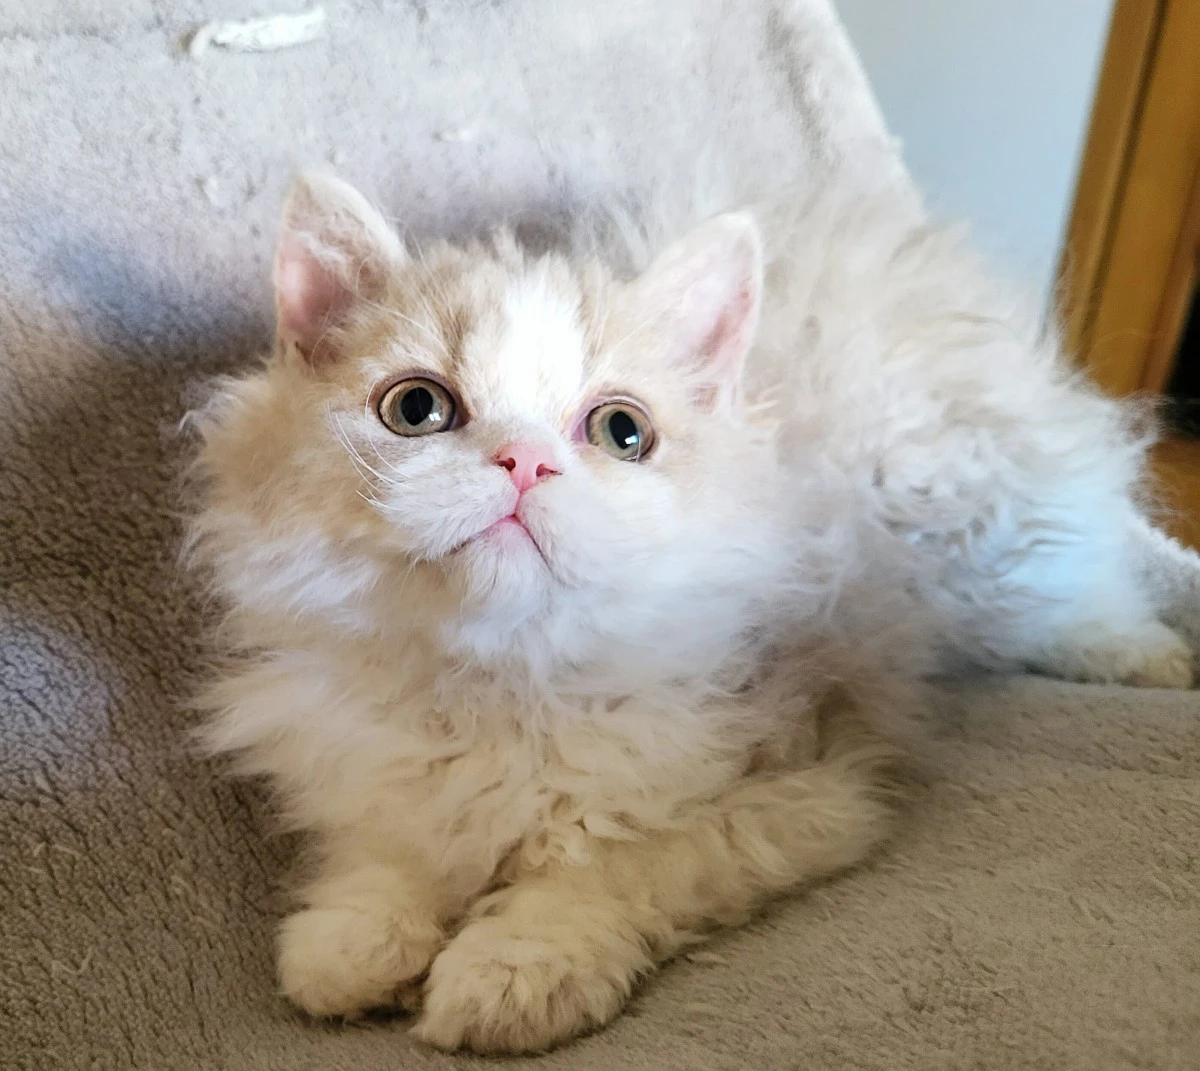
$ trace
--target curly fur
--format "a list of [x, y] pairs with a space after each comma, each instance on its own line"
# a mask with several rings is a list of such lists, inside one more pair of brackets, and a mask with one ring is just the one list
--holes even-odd
[[[197, 415], [203, 496], [190, 541], [229, 610], [224, 634], [237, 659], [207, 695], [209, 745], [274, 783], [291, 824], [312, 834], [318, 865], [279, 935], [282, 991], [314, 1015], [352, 1016], [381, 1005], [418, 1009], [417, 1033], [437, 1046], [499, 1052], [540, 1051], [614, 1017], [640, 975], [716, 926], [740, 922], [767, 898], [861, 861], [893, 825], [896, 775], [923, 680], [951, 655], [992, 666], [1027, 666], [1073, 678], [1187, 687], [1192, 657], [1136, 580], [1129, 544], [1146, 440], [1128, 414], [1067, 371], [1056, 348], [948, 234], [917, 226], [905, 206], [831, 191], [721, 217], [674, 241], [640, 275], [618, 275], [594, 257], [526, 254], [506, 233], [473, 247], [432, 246], [414, 261], [377, 213], [344, 184], [315, 176], [299, 183], [285, 214], [278, 264], [280, 341], [262, 368], [223, 382]], [[392, 435], [371, 408], [381, 386], [416, 369], [450, 381], [470, 415], [458, 430], [417, 440]], [[609, 395], [634, 396], [654, 415], [660, 447], [642, 464], [619, 462], [571, 437], [589, 403]], [[545, 443], [559, 473], [523, 496], [522, 519], [534, 537], [478, 534], [512, 507], [512, 484], [491, 455], [514, 436]]]

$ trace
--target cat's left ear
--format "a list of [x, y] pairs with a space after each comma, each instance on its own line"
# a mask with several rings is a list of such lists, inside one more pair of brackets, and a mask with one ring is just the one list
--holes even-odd
[[336, 330], [345, 320], [358, 300], [376, 301], [386, 288], [388, 276], [405, 262], [406, 256], [400, 238], [380, 213], [354, 187], [332, 176], [309, 172], [297, 178], [286, 199], [276, 247], [274, 271], [278, 342], [284, 351], [295, 349], [309, 363], [316, 364], [336, 356]]
[[694, 384], [694, 396], [699, 407], [712, 410], [722, 398], [736, 398], [743, 365], [758, 328], [762, 289], [762, 253], [758, 229], [752, 217], [744, 213], [728, 213], [709, 220], [669, 247], [636, 282], [638, 312], [658, 326], [671, 362]]

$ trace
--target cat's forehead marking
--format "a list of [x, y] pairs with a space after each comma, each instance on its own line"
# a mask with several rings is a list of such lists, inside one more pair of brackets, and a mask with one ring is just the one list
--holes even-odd
[[503, 319], [494, 366], [498, 393], [516, 412], [533, 413], [570, 404], [578, 394], [584, 373], [584, 339], [580, 324], [577, 296], [563, 291], [544, 276], [536, 273], [513, 280], [507, 287], [503, 301]]

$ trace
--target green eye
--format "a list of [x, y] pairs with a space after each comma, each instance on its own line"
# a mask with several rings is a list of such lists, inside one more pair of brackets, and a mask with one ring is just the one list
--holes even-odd
[[450, 392], [440, 384], [430, 379], [412, 378], [400, 382], [389, 388], [380, 401], [378, 408], [379, 418], [388, 429], [401, 436], [417, 437], [448, 430], [453, 427], [456, 408]]
[[585, 428], [587, 440], [617, 459], [637, 462], [646, 458], [654, 446], [654, 432], [648, 416], [634, 404], [627, 402], [611, 402], [597, 407], [587, 416]]

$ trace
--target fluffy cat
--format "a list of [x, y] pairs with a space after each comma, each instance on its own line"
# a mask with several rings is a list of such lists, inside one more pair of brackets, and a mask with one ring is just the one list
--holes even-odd
[[1076, 679], [1189, 687], [1193, 657], [1136, 582], [1128, 550], [1145, 442], [1121, 409], [1069, 375], [1054, 347], [996, 298], [997, 289], [947, 235], [923, 229], [885, 200], [822, 194], [712, 219], [672, 243], [635, 277], [620, 277], [593, 258], [527, 254], [504, 232], [486, 244], [433, 246], [414, 259], [379, 213], [345, 183], [315, 175], [299, 180], [286, 205], [276, 256], [277, 347], [261, 368], [223, 383], [197, 420], [204, 501], [191, 540], [229, 611], [224, 631], [237, 658], [208, 694], [210, 746], [274, 783], [289, 823], [313, 836], [314, 870], [278, 937], [282, 992], [314, 1016], [348, 1016], [399, 1004], [417, 1012], [416, 1033], [439, 1048], [538, 1052], [612, 1019], [642, 974], [716, 926], [740, 922], [769, 897], [862, 860], [890, 830], [907, 727], [924, 678], [948, 652], [993, 666], [1026, 666]]

